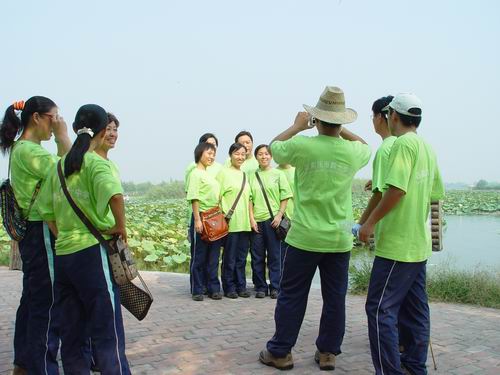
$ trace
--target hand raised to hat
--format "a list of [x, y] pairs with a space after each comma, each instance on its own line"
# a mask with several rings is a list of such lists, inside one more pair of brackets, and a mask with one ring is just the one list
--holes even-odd
[[306, 112], [298, 112], [295, 119], [293, 126], [294, 127], [299, 131], [302, 131], [310, 129], [316, 126], [315, 125], [315, 124], [310, 123], [310, 115]]

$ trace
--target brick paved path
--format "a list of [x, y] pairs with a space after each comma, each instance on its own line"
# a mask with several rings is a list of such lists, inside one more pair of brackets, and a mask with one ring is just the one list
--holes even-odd
[[[127, 355], [134, 374], [273, 374], [282, 372], [261, 365], [257, 359], [258, 354], [274, 331], [274, 301], [268, 298], [262, 300], [253, 298], [246, 299], [193, 302], [188, 295], [188, 279], [186, 275], [152, 272], [144, 272], [145, 277], [155, 297], [155, 301], [148, 317], [142, 322], [137, 322], [128, 312], [124, 312], [127, 340]], [[500, 310], [488, 309], [438, 303], [432, 303], [431, 307], [432, 313], [432, 339], [438, 367], [437, 372], [432, 369], [432, 361], [429, 356], [429, 374], [453, 374], [500, 375]], [[347, 329], [342, 355], [337, 358], [337, 368], [333, 374], [373, 374], [369, 352], [363, 297], [347, 296]], [[19, 298], [21, 273], [0, 268], [0, 374], [9, 374], [12, 358], [13, 321]], [[312, 358], [322, 304], [319, 290], [312, 290], [306, 315], [297, 344], [293, 352], [295, 367], [289, 374], [303, 374], [320, 373]]]

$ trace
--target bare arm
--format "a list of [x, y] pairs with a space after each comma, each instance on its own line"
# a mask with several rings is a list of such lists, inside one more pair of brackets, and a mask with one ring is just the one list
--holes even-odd
[[398, 204], [401, 199], [406, 193], [402, 190], [392, 186], [390, 186], [386, 193], [383, 196], [381, 200], [378, 205], [377, 205], [359, 231], [359, 239], [363, 242], [367, 242], [374, 231], [374, 226]]
[[107, 231], [106, 234], [112, 234], [121, 236], [124, 242], [128, 241], [127, 240], [126, 224], [125, 213], [125, 209], [124, 202], [122, 194], [116, 194], [110, 199], [109, 204], [113, 215], [115, 220], [115, 224], [114, 227]]
[[270, 144], [276, 141], [285, 141], [291, 138], [299, 133], [304, 130], [313, 128], [309, 124], [309, 114], [306, 112], [299, 112], [296, 116], [294, 124], [284, 131], [278, 135], [272, 140]]
[[254, 209], [253, 202], [251, 201], [249, 201], [249, 211], [251, 228], [256, 232], [259, 233], [257, 224], [254, 217]]
[[280, 202], [280, 207], [278, 212], [271, 222], [271, 226], [276, 229], [279, 225], [281, 221], [286, 210], [287, 205], [288, 201], [288, 198], [281, 201]]
[[381, 194], [378, 190], [377, 192], [373, 193], [369, 202], [360, 219], [358, 222], [360, 225], [364, 224], [374, 209], [379, 203], [382, 198], [382, 192]]
[[67, 132], [67, 125], [62, 117], [58, 117], [51, 123], [54, 136], [57, 147], [57, 155], [62, 156], [68, 152], [71, 148], [72, 144]]
[[194, 222], [194, 228], [197, 233], [202, 233], [203, 228], [201, 220], [200, 212], [199, 207], [199, 201], [197, 200], [192, 200], [192, 207]]
[[353, 133], [344, 127], [342, 127], [342, 129], [340, 133], [340, 136], [344, 139], [350, 141], [358, 141], [364, 144], [367, 144], [365, 140], [357, 135]]
[[58, 235], [58, 231], [57, 226], [55, 221], [48, 221], [47, 224], [50, 230], [56, 238]]

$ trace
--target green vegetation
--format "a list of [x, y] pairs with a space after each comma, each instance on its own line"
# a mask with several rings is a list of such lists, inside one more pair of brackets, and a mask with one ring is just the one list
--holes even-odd
[[494, 182], [489, 182], [485, 180], [479, 180], [473, 188], [473, 189], [478, 190], [500, 190], [500, 183]]
[[[473, 304], [485, 307], [500, 308], [500, 270], [497, 271], [481, 269], [466, 270], [458, 270], [449, 264], [443, 264], [433, 267], [428, 267], [427, 285], [427, 289], [430, 300], [437, 301], [455, 303]], [[368, 260], [357, 264], [351, 265], [350, 274], [350, 291], [355, 294], [366, 294], [369, 283], [372, 264]]]

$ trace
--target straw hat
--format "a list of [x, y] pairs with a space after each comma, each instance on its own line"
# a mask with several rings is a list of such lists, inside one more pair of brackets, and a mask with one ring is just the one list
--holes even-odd
[[355, 121], [357, 117], [357, 113], [352, 109], [345, 107], [345, 103], [344, 92], [338, 87], [327, 86], [321, 95], [315, 107], [312, 107], [304, 104], [303, 107], [311, 116], [328, 123], [339, 124], [346, 124]]

